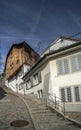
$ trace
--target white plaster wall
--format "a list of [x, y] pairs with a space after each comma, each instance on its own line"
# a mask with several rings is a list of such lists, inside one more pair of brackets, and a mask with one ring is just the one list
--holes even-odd
[[81, 84], [81, 71], [73, 72], [75, 73], [70, 72], [69, 74], [59, 75], [57, 75], [57, 71], [56, 60], [51, 60], [50, 63], [51, 77], [52, 80], [51, 81], [54, 94], [55, 92], [57, 96], [61, 96], [59, 95], [59, 91], [60, 87], [69, 86], [73, 86]]
[[8, 84], [9, 86], [8, 87], [12, 89], [12, 90], [16, 92], [16, 86], [17, 80], [13, 78], [13, 80], [12, 78], [9, 82], [8, 80]]
[[74, 91], [74, 87], [78, 85], [81, 85], [81, 71], [75, 72], [74, 73], [70, 72], [69, 74], [61, 75], [57, 75], [57, 71], [56, 60], [51, 60], [50, 63], [50, 67], [51, 77], [51, 81], [53, 93], [55, 93], [57, 97], [60, 97], [60, 88], [62, 87], [66, 87], [70, 86], [71, 87], [72, 95], [72, 99], [73, 99], [71, 103], [67, 103], [66, 106], [66, 111], [80, 111], [81, 113], [81, 102], [76, 102], [75, 99]]
[[[46, 78], [44, 78], [46, 74], [50, 72], [50, 66], [49, 62], [47, 63], [46, 63], [40, 67], [40, 68], [35, 71], [36, 72], [31, 75], [33, 75], [37, 72], [41, 71], [41, 76], [42, 82], [36, 85], [30, 89], [26, 90], [25, 88], [25, 94], [34, 93], [34, 94], [38, 94], [38, 92], [37, 91], [42, 89], [43, 91], [44, 83], [44, 79]], [[51, 83], [51, 82], [50, 81], [50, 83]]]
[[[17, 77], [17, 80], [14, 76], [13, 79], [12, 78], [9, 82], [8, 80], [8, 87], [12, 89], [13, 91], [18, 92], [23, 94], [24, 92], [24, 90], [23, 89], [19, 90], [19, 86], [23, 81], [21, 77]], [[18, 84], [18, 89], [17, 91], [16, 84]]]
[[[20, 90], [19, 91], [19, 86], [22, 82], [23, 84], [22, 76], [23, 78], [24, 73], [26, 73], [29, 69], [30, 68], [29, 65], [24, 64], [21, 69], [17, 74], [17, 76], [14, 75], [13, 78], [12, 78], [7, 82], [9, 83], [6, 83], [8, 87], [10, 87], [13, 91], [17, 92], [17, 91], [22, 94], [24, 94], [24, 88]], [[18, 84], [18, 91], [16, 88], [16, 84]]]

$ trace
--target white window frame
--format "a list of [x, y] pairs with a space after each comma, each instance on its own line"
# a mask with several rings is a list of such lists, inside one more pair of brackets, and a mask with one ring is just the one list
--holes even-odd
[[[81, 85], [76, 85], [74, 88], [75, 101], [77, 102], [81, 102]], [[75, 88], [78, 88], [78, 90], [76, 94]]]
[[[69, 56], [66, 56], [66, 57], [60, 58], [56, 60], [56, 66], [57, 66], [57, 74], [58, 76], [81, 71], [81, 59], [80, 56], [81, 56], [81, 53], [77, 53]], [[68, 71], [63, 70], [66, 68], [64, 67], [64, 63], [59, 63], [59, 61], [62, 62], [62, 61], [64, 62], [63, 60], [66, 59], [68, 64], [68, 68], [69, 70]], [[74, 64], [72, 63], [72, 57], [75, 58], [73, 62], [74, 62]], [[61, 66], [59, 64], [61, 64]], [[72, 67], [74, 67], [73, 69]], [[73, 65], [72, 65], [73, 64]], [[61, 70], [60, 70], [61, 69]], [[62, 72], [61, 72], [62, 71]]]
[[[61, 95], [61, 98], [63, 102], [72, 102], [72, 90], [71, 90], [71, 86], [63, 87], [60, 88], [60, 95]], [[65, 92], [64, 92], [64, 97], [62, 97], [62, 91], [61, 90], [64, 89]], [[70, 88], [70, 96], [69, 97], [68, 90], [67, 89]], [[71, 99], [69, 100], [69, 98]], [[71, 97], [71, 98], [70, 97]]]
[[[69, 74], [70, 72], [69, 57], [68, 59], [68, 57], [66, 58], [59, 59], [56, 61], [57, 67], [57, 71], [58, 75], [60, 75]], [[65, 63], [65, 59], [66, 61], [67, 63]], [[67, 66], [64, 65], [66, 64]], [[67, 71], [66, 69], [67, 67]], [[60, 65], [61, 65], [61, 66], [60, 67]]]

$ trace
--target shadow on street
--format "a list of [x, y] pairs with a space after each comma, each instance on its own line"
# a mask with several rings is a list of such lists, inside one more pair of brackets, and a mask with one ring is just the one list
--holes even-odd
[[7, 93], [4, 91], [5, 90], [0, 87], [0, 100], [6, 96], [5, 94]]

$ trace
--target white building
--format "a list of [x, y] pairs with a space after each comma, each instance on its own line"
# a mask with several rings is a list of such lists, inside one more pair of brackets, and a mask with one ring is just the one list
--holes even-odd
[[53, 93], [58, 97], [62, 98], [62, 101], [66, 101], [66, 110], [69, 111], [80, 111], [81, 113], [81, 39], [77, 39], [68, 37], [60, 37], [54, 42], [53, 43], [42, 55], [40, 60], [27, 72], [23, 78], [24, 82], [24, 90], [25, 94], [31, 94], [29, 93], [37, 94], [40, 98], [43, 94], [52, 93]]
[[18, 92], [24, 94], [23, 82], [22, 78], [25, 74], [25, 73], [29, 71], [30, 67], [29, 65], [25, 64], [23, 64], [21, 68], [20, 66], [20, 70], [19, 68], [17, 72], [16, 70], [16, 73], [11, 77], [13, 78], [9, 78], [11, 79], [5, 81], [6, 86], [10, 88], [15, 92]]
[[40, 57], [25, 41], [23, 42], [22, 42], [18, 44], [13, 44], [10, 49], [8, 53], [6, 58], [5, 67], [4, 71], [6, 76], [6, 82], [5, 82], [7, 87], [11, 88], [13, 91], [22, 93], [22, 94], [24, 93], [23, 82], [22, 78], [26, 72], [28, 72], [31, 67], [38, 61]]

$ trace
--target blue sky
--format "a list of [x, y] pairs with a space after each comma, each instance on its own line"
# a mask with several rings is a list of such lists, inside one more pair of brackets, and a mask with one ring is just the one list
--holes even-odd
[[[40, 48], [43, 50], [54, 40], [60, 35], [63, 35], [70, 36], [79, 32], [81, 32], [81, 0], [0, 0], [0, 41], [1, 45], [0, 52], [2, 53], [3, 61], [4, 63], [5, 61], [6, 55], [8, 52], [10, 48], [13, 43], [18, 43], [24, 41], [28, 42], [28, 43], [31, 47], [36, 48], [38, 42], [41, 42], [42, 47]], [[4, 66], [2, 66], [1, 68], [3, 71]], [[80, 37], [81, 37], [81, 35], [77, 36]]]

